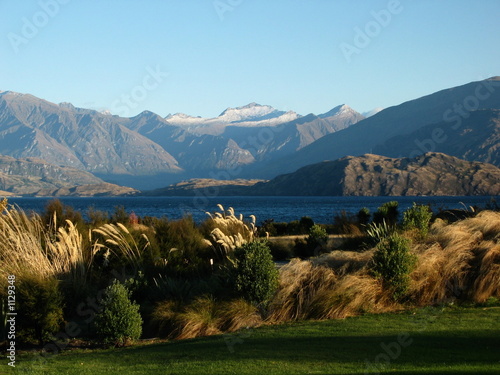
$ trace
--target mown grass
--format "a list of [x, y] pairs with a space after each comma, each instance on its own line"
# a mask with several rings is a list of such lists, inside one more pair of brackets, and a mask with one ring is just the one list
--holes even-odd
[[[109, 350], [81, 350], [50, 356], [43, 360], [38, 356], [24, 355], [18, 359], [16, 372], [39, 374], [264, 374], [376, 374], [380, 373], [411, 374], [500, 374], [500, 306], [492, 307], [446, 308], [430, 307], [396, 313], [372, 314], [340, 320], [295, 322], [240, 331], [230, 334]], [[406, 335], [402, 342], [409, 344], [396, 349], [395, 343], [400, 335]], [[390, 354], [383, 350], [383, 344], [392, 348]]]

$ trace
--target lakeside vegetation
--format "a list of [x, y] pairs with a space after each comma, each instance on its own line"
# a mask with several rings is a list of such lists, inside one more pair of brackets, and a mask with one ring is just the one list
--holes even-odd
[[[396, 202], [386, 202], [373, 214], [364, 208], [356, 215], [339, 214], [330, 225], [319, 225], [306, 218], [294, 223], [280, 224], [267, 221], [257, 228], [255, 217], [245, 218], [222, 206], [199, 225], [188, 217], [173, 222], [165, 218], [138, 218], [119, 207], [112, 215], [97, 211], [89, 212], [89, 221], [84, 221], [78, 212], [58, 201], [51, 202], [42, 215], [28, 215], [3, 201], [0, 219], [0, 293], [5, 301], [8, 276], [15, 274], [19, 320], [16, 335], [19, 348], [38, 348], [49, 354], [59, 353], [76, 343], [80, 346], [132, 346], [139, 338], [184, 339], [213, 335], [242, 334], [255, 327], [307, 320], [337, 319], [372, 313], [402, 312], [421, 307], [457, 304], [495, 304], [500, 295], [500, 213], [493, 209], [458, 211], [433, 215], [427, 206], [416, 205], [401, 214]], [[307, 233], [304, 239], [296, 239], [292, 246], [279, 247], [266, 239], [269, 234], [290, 233], [283, 230], [284, 225], [297, 233]], [[328, 233], [344, 233], [346, 239], [335, 250], [328, 241]], [[288, 259], [279, 269], [273, 263], [273, 259]], [[6, 325], [5, 304], [2, 310], [2, 322]], [[275, 332], [271, 326], [261, 332]], [[388, 320], [402, 315], [386, 315]]]

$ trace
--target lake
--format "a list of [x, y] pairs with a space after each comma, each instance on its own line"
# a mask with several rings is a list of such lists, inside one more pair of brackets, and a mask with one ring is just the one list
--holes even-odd
[[[61, 202], [74, 208], [85, 216], [91, 206], [98, 211], [114, 212], [115, 208], [123, 206], [128, 213], [134, 213], [139, 216], [167, 217], [173, 220], [178, 219], [187, 214], [191, 214], [196, 221], [200, 222], [207, 218], [206, 211], [218, 211], [217, 204], [221, 204], [226, 208], [231, 207], [235, 209], [236, 215], [241, 213], [246, 217], [252, 214], [256, 216], [258, 225], [267, 219], [273, 219], [277, 222], [288, 222], [299, 219], [304, 216], [309, 216], [317, 223], [332, 223], [334, 216], [342, 211], [356, 213], [363, 207], [368, 207], [372, 213], [383, 203], [394, 200], [399, 202], [401, 212], [416, 202], [420, 204], [429, 204], [434, 212], [443, 209], [463, 209], [472, 206], [484, 207], [491, 202], [492, 197], [488, 196], [446, 197], [231, 197], [131, 197], [59, 198]], [[27, 212], [42, 212], [44, 208], [53, 198], [26, 198], [9, 198], [9, 204], [15, 204]], [[500, 203], [499, 195], [495, 199]]]

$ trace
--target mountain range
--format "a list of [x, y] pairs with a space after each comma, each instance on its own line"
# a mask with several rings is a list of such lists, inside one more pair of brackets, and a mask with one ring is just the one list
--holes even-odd
[[221, 181], [205, 180], [192, 180], [152, 192], [155, 195], [180, 196], [186, 195], [197, 196], [211, 196], [215, 190], [220, 195], [281, 196], [431, 196], [499, 195], [500, 191], [500, 168], [487, 163], [465, 161], [445, 154], [429, 152], [412, 158], [392, 158], [369, 154], [356, 157], [349, 156], [333, 161], [326, 161], [303, 167], [292, 173], [280, 175], [269, 181], [241, 181], [237, 184], [230, 180], [224, 185]]
[[134, 117], [126, 118], [75, 107], [68, 103], [55, 104], [31, 95], [6, 91], [0, 93], [0, 154], [17, 158], [39, 158], [50, 164], [73, 167], [89, 172], [106, 181], [141, 188], [164, 186], [187, 177], [208, 176], [247, 165], [256, 164], [295, 152], [325, 135], [345, 128], [363, 119], [362, 115], [345, 105], [339, 106], [324, 114], [302, 116], [292, 111], [284, 112], [271, 107], [254, 103], [242, 107], [225, 109], [218, 117], [209, 119], [181, 114], [170, 115], [164, 118], [147, 110]]
[[[270, 178], [282, 173], [289, 173], [301, 167], [325, 160], [335, 160], [349, 155], [358, 156], [368, 153], [376, 153], [388, 156], [413, 156], [427, 152], [444, 150], [449, 151], [453, 148], [452, 143], [460, 138], [461, 151], [452, 155], [461, 156], [470, 161], [476, 160], [476, 136], [486, 141], [484, 149], [478, 155], [477, 161], [481, 161], [497, 163], [499, 150], [498, 135], [498, 127], [485, 124], [491, 121], [485, 113], [482, 118], [486, 123], [476, 122], [474, 138], [467, 135], [468, 127], [474, 119], [479, 119], [481, 115], [473, 114], [478, 110], [500, 110], [500, 77], [493, 77], [488, 79], [444, 90], [385, 109], [341, 131], [327, 135], [287, 157], [275, 160], [259, 170], [252, 171], [252, 174], [261, 178]], [[391, 148], [397, 144], [397, 153]]]
[[[0, 90], [0, 156], [1, 189], [14, 192], [17, 185], [31, 185], [30, 194], [61, 189], [73, 189], [69, 194], [79, 194], [76, 186], [112, 183], [143, 190], [163, 187], [189, 179], [231, 180], [236, 179], [270, 179], [322, 161], [376, 154], [398, 159], [413, 158], [428, 152], [443, 153], [472, 162], [486, 162], [500, 167], [500, 76], [444, 90], [363, 116], [345, 104], [337, 106], [322, 114], [301, 115], [293, 111], [281, 111], [270, 106], [253, 103], [238, 108], [228, 108], [215, 118], [204, 118], [178, 113], [162, 117], [148, 110], [129, 118], [76, 107], [68, 103], [55, 104], [28, 94]], [[52, 171], [41, 177], [41, 170]], [[15, 165], [27, 166], [15, 169]]]

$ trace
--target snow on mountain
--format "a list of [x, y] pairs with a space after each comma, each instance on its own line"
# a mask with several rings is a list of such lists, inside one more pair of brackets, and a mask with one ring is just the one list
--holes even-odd
[[378, 107], [363, 113], [363, 117], [364, 116], [367, 118], [372, 116], [385, 109], [381, 107]]
[[275, 126], [283, 123], [290, 122], [302, 116], [292, 111], [287, 112], [278, 110], [268, 105], [262, 105], [255, 103], [250, 104], [240, 107], [225, 109], [218, 117], [210, 118], [196, 117], [181, 113], [177, 113], [173, 115], [169, 115], [164, 119], [171, 125], [178, 126], [183, 128], [194, 134], [207, 134], [218, 135], [222, 133], [226, 126], [235, 125], [242, 127], [252, 127]]
[[326, 118], [336, 116], [340, 116], [351, 115], [354, 113], [358, 113], [346, 104], [343, 104], [338, 106], [323, 114], [318, 115], [319, 118]]

